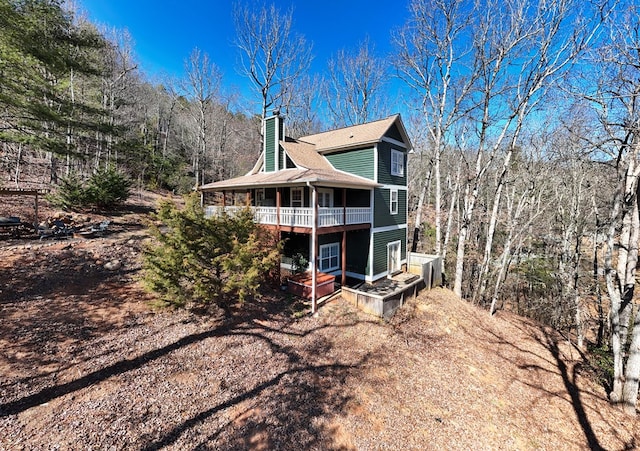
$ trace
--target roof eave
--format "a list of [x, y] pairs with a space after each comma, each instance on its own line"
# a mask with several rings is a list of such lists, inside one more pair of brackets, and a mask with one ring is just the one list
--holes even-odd
[[360, 147], [377, 144], [382, 141], [382, 138], [379, 139], [364, 141], [347, 145], [338, 145], [330, 147], [320, 149], [316, 150], [321, 154], [328, 153], [335, 151], [339, 151], [350, 150]]
[[200, 186], [199, 191], [205, 192], [248, 189], [268, 187], [291, 187], [311, 185], [338, 188], [369, 189], [373, 189], [384, 185], [372, 181], [360, 183], [359, 182], [337, 181], [325, 179], [317, 177], [310, 178], [287, 182], [278, 181], [272, 182], [261, 182], [237, 184], [216, 184], [216, 186]]

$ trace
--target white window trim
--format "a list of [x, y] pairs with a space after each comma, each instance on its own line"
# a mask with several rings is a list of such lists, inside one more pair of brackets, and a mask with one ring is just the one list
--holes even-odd
[[256, 206], [263, 206], [265, 201], [265, 189], [263, 188], [257, 188], [255, 194], [256, 198], [255, 202]]
[[[318, 269], [323, 272], [330, 272], [336, 270], [340, 268], [340, 243], [336, 242], [334, 243], [330, 243], [323, 245], [319, 245], [318, 262]], [[337, 261], [336, 266], [332, 266], [323, 268], [323, 260], [328, 260], [329, 264], [332, 257], [331, 250], [328, 258], [322, 258], [323, 249], [328, 248], [333, 248], [337, 249], [336, 259]]]
[[[304, 207], [304, 188], [300, 187], [293, 187], [291, 188], [290, 197], [290, 207], [295, 208], [300, 208]], [[300, 197], [300, 204], [299, 206], [295, 206], [293, 205], [294, 199], [294, 195], [292, 194], [296, 191], [301, 192]]]
[[[397, 267], [396, 272], [400, 270], [402, 262], [402, 244], [401, 240], [397, 240], [392, 242], [387, 243], [387, 267], [389, 264], [389, 260], [391, 256], [391, 247], [394, 246], [398, 246], [398, 255], [396, 261], [396, 263]], [[387, 273], [390, 273], [388, 266], [387, 268]]]
[[[390, 204], [389, 206], [390, 210], [390, 214], [394, 215], [398, 214], [399, 204], [398, 190], [396, 189], [391, 189], [390, 192]], [[395, 203], [393, 199], [395, 193]], [[395, 209], [394, 207], [395, 204]]]
[[329, 197], [329, 205], [323, 207], [332, 208], [334, 205], [334, 201], [333, 190], [331, 189], [327, 189], [319, 188], [318, 190], [318, 194], [322, 193], [323, 195], [328, 193]]
[[398, 150], [392, 149], [391, 152], [391, 175], [395, 176], [404, 177], [404, 153]]

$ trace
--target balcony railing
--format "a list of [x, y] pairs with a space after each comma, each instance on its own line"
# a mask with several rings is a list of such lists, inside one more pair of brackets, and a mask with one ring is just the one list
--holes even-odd
[[[348, 207], [345, 209], [341, 207], [325, 208], [327, 207], [318, 207], [318, 227], [327, 227], [370, 223], [372, 219], [371, 207]], [[312, 228], [313, 224], [313, 208], [280, 207], [280, 225], [283, 226]], [[278, 225], [278, 214], [277, 207], [250, 207], [254, 214], [254, 219], [257, 223], [271, 225]], [[239, 207], [229, 206], [225, 207], [213, 206], [207, 206], [205, 212], [206, 216], [209, 217], [219, 214], [224, 210], [229, 214], [233, 214], [247, 207]]]

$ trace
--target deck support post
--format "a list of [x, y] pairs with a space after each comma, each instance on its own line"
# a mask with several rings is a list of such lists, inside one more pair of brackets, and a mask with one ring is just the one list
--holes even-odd
[[281, 188], [277, 186], [276, 191], [276, 225], [279, 233], [280, 227], [280, 220], [281, 200]]
[[[342, 233], [341, 254], [341, 286], [346, 286], [346, 229], [343, 229]], [[347, 225], [346, 208], [346, 188], [343, 188], [342, 191], [343, 218], [342, 224], [345, 228]]]
[[317, 269], [318, 257], [318, 239], [317, 235], [318, 217], [318, 206], [317, 191], [316, 187], [312, 184], [312, 224], [311, 245], [312, 279], [312, 314], [316, 313], [317, 309], [317, 275], [318, 267]]

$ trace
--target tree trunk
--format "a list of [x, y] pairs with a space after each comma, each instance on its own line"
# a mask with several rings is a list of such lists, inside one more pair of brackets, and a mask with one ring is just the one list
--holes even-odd
[[476, 199], [478, 195], [477, 186], [470, 194], [468, 185], [467, 184], [462, 221], [459, 233], [457, 246], [456, 259], [456, 264], [454, 278], [454, 292], [457, 296], [462, 297], [462, 284], [464, 272], [464, 262], [466, 241], [468, 237], [471, 222]]
[[19, 142], [18, 147], [18, 149], [16, 163], [16, 167], [15, 171], [14, 182], [17, 189], [19, 186], [20, 167], [22, 155], [23, 144]]
[[[625, 409], [634, 411], [637, 397], [637, 383], [640, 376], [640, 366], [638, 354], [630, 355], [625, 367], [625, 348], [627, 344], [635, 284], [635, 271], [638, 259], [638, 240], [640, 232], [640, 219], [638, 215], [638, 175], [636, 165], [638, 149], [629, 155], [625, 169], [619, 180], [621, 187], [616, 194], [611, 215], [605, 259], [607, 290], [610, 298], [611, 342], [614, 361], [614, 374], [613, 387], [609, 397], [613, 403], [624, 403]], [[633, 346], [639, 347], [640, 331], [636, 326], [637, 321], [633, 324], [632, 337]], [[616, 268], [613, 267], [613, 258], [614, 240], [617, 235], [619, 239], [615, 247], [618, 251]], [[619, 223], [622, 227], [618, 235], [616, 227]]]
[[629, 355], [626, 364], [625, 381], [622, 393], [622, 401], [625, 412], [635, 417], [638, 394], [640, 371], [640, 309], [636, 312], [633, 326], [631, 343], [629, 350]]
[[440, 165], [441, 161], [441, 152], [439, 148], [440, 144], [439, 142], [440, 138], [438, 138], [435, 159], [434, 172], [435, 170], [435, 252], [438, 256], [442, 254], [442, 210], [441, 206], [442, 202], [441, 173], [441, 169]]
[[456, 208], [458, 203], [460, 187], [461, 164], [459, 164], [457, 171], [456, 182], [454, 186], [451, 190], [451, 197], [447, 220], [447, 222], [443, 244], [441, 253], [442, 259], [443, 271], [444, 271], [448, 245], [450, 239], [453, 221], [454, 208]]
[[431, 175], [431, 171], [429, 171], [428, 175], [423, 184], [420, 193], [418, 201], [414, 226], [413, 237], [411, 252], [418, 252], [418, 243], [420, 238], [422, 227], [422, 214], [424, 199], [425, 199], [428, 186], [430, 183]]
[[489, 224], [489, 228], [487, 233], [484, 253], [478, 280], [473, 298], [474, 303], [481, 302], [485, 292], [488, 280], [488, 275], [492, 254], [493, 240], [497, 225], [502, 193], [513, 150], [510, 148], [505, 157], [501, 173], [498, 180], [493, 201], [492, 213]]

